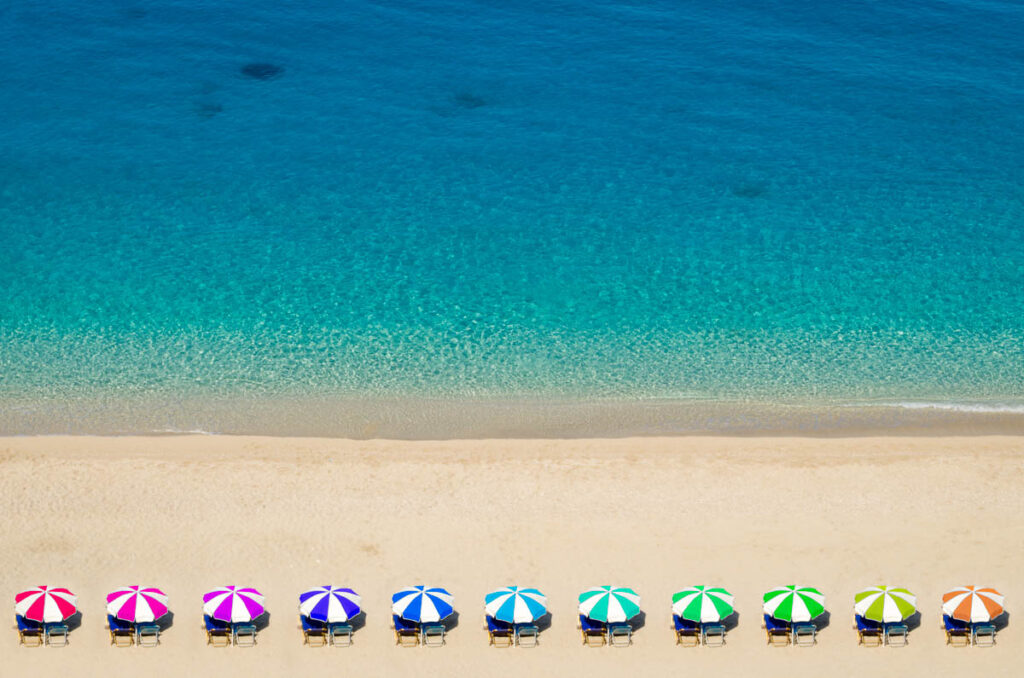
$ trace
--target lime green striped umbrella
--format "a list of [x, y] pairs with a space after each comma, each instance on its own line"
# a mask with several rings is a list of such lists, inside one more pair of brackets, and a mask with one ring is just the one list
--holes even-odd
[[855, 594], [855, 613], [869, 620], [886, 623], [902, 621], [916, 612], [916, 596], [908, 590], [903, 588], [884, 586], [871, 586]]
[[631, 588], [607, 586], [589, 588], [579, 596], [579, 609], [580, 613], [593, 620], [606, 623], [613, 622], [625, 622], [640, 613], [640, 597]]
[[686, 620], [705, 623], [712, 622], [717, 622], [733, 613], [734, 609], [734, 596], [722, 587], [691, 586], [672, 595], [673, 607], [673, 613]]
[[824, 595], [815, 588], [795, 585], [777, 587], [764, 594], [763, 601], [764, 612], [776, 619], [789, 622], [804, 622], [812, 620], [823, 613], [825, 600]]

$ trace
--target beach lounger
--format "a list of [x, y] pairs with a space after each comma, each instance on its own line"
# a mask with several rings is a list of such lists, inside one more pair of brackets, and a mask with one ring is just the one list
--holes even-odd
[[994, 624], [990, 623], [976, 623], [971, 625], [971, 637], [973, 645], [979, 647], [991, 647], [995, 645], [996, 628]]
[[606, 628], [603, 623], [594, 621], [582, 614], [579, 614], [579, 621], [583, 644], [589, 647], [600, 647], [606, 645]]
[[420, 630], [418, 625], [404, 620], [397, 615], [393, 615], [393, 626], [395, 633], [396, 644], [405, 647], [413, 647], [418, 646], [420, 637]]
[[701, 626], [701, 639], [705, 647], [720, 647], [725, 645], [726, 629], [724, 625], [720, 623], [703, 623]]
[[870, 647], [880, 647], [883, 643], [883, 630], [882, 625], [878, 622], [866, 619], [861, 615], [855, 615], [855, 622], [858, 635], [858, 644]]
[[445, 645], [445, 638], [446, 630], [443, 624], [439, 623], [426, 623], [421, 625], [421, 641], [423, 646], [432, 647], [439, 647]]
[[892, 647], [905, 647], [908, 642], [908, 625], [901, 623], [888, 623], [884, 625], [884, 636], [885, 644]]
[[539, 645], [539, 627], [532, 624], [519, 624], [515, 626], [515, 642], [517, 646], [524, 647], [535, 647]]
[[238, 647], [254, 647], [256, 643], [257, 630], [255, 624], [249, 623], [237, 623], [232, 625], [232, 636], [233, 644]]
[[676, 644], [688, 647], [697, 647], [700, 643], [700, 626], [698, 623], [683, 619], [678, 615], [673, 614], [673, 619], [676, 637]]
[[110, 636], [110, 644], [119, 647], [131, 647], [134, 643], [134, 638], [135, 632], [132, 624], [117, 618], [113, 615], [108, 614], [107, 617], [108, 628]]
[[765, 613], [763, 617], [766, 634], [767, 644], [771, 646], [780, 647], [788, 646], [790, 642], [790, 633], [791, 629], [788, 623], [776, 619]]
[[485, 615], [489, 640], [489, 644], [496, 647], [511, 647], [514, 642], [515, 629], [513, 625], [496, 619], [490, 615]]
[[352, 625], [347, 623], [332, 623], [328, 625], [328, 640], [331, 646], [340, 647], [350, 647], [353, 643], [353, 634], [354, 630]]
[[207, 636], [207, 644], [216, 647], [225, 647], [230, 646], [232, 640], [231, 635], [231, 628], [230, 624], [214, 619], [208, 615], [204, 615], [204, 623]]
[[800, 647], [810, 647], [816, 644], [816, 634], [817, 628], [815, 624], [811, 622], [798, 622], [792, 624], [792, 640], [794, 645]]
[[136, 637], [136, 645], [139, 647], [155, 647], [159, 645], [159, 639], [160, 629], [159, 625], [153, 622], [141, 623], [135, 625]]
[[324, 623], [314, 620], [307, 616], [299, 614], [301, 628], [303, 633], [303, 644], [313, 647], [323, 647], [327, 645], [327, 628]]
[[627, 622], [608, 623], [608, 644], [612, 647], [629, 647], [632, 643], [632, 626]]
[[49, 623], [44, 625], [44, 630], [45, 642], [48, 646], [57, 647], [66, 647], [69, 641], [69, 629], [67, 625], [63, 623]]
[[16, 621], [19, 634], [19, 644], [28, 647], [38, 647], [43, 645], [44, 641], [43, 626], [41, 623], [29, 620], [20, 615], [16, 615]]
[[943, 615], [943, 624], [946, 636], [946, 644], [958, 647], [965, 647], [969, 646], [971, 642], [970, 631], [970, 626], [967, 622], [963, 622], [955, 619], [948, 615]]

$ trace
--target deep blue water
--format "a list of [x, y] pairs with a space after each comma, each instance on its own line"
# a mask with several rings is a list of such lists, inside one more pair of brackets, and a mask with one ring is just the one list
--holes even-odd
[[[242, 1], [110, 2], [7, 0], [0, 9], [0, 395], [8, 402], [150, 393], [228, 395], [681, 397], [846, 402], [866, 399], [1024, 402], [1024, 3], [980, 0], [861, 2], [662, 0], [304, 2]], [[252, 63], [280, 68], [262, 79], [242, 72]]]

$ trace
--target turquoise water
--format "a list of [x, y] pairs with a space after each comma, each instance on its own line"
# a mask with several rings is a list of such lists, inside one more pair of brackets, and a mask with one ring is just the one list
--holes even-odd
[[267, 2], [13, 2], [0, 9], [0, 402], [11, 408], [96, 399], [446, 398], [681, 399], [822, 403], [930, 402], [1019, 407], [1024, 394], [1024, 5], [997, 1], [853, 3], [582, 2]]

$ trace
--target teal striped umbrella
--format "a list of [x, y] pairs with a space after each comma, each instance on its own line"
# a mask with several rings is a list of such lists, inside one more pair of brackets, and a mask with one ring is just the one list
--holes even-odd
[[809, 621], [821, 615], [824, 611], [825, 596], [815, 588], [795, 585], [789, 585], [774, 588], [763, 595], [763, 606], [764, 612], [776, 619], [788, 622], [804, 622]]
[[904, 588], [884, 586], [873, 586], [865, 589], [855, 594], [855, 613], [869, 620], [886, 623], [902, 621], [916, 612], [916, 596]]
[[640, 597], [631, 588], [607, 586], [589, 588], [579, 596], [579, 612], [590, 619], [604, 623], [625, 622], [639, 614], [640, 610]]
[[734, 596], [722, 587], [692, 586], [672, 595], [673, 613], [686, 620], [703, 623], [718, 622], [732, 614], [734, 610]]

